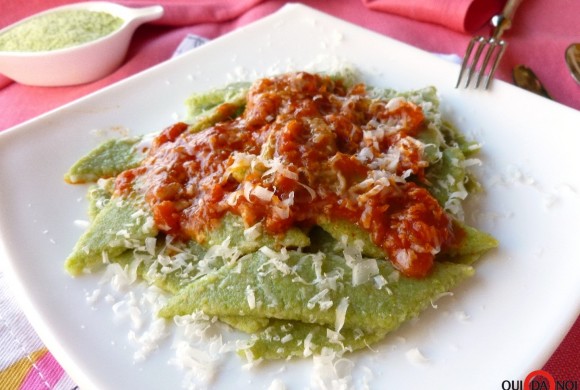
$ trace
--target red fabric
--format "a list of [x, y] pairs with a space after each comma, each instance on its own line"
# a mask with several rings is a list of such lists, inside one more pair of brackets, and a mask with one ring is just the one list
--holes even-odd
[[483, 26], [492, 16], [500, 11], [503, 4], [503, 0], [434, 0], [430, 1], [420, 0], [408, 0], [404, 1], [396, 0], [363, 0], [363, 2], [368, 8], [379, 11], [392, 13], [410, 18], [415, 20], [433, 23], [461, 32], [472, 32]]
[[[188, 32], [209, 38], [214, 38], [276, 11], [285, 3], [281, 0], [126, 0], [118, 2], [131, 6], [163, 4], [166, 10], [164, 17], [153, 24], [140, 27], [135, 34], [126, 61], [117, 71], [101, 80], [80, 86], [47, 88], [25, 86], [0, 79], [0, 130], [16, 125], [170, 58], [172, 53]], [[479, 28], [478, 33], [488, 34], [489, 27], [481, 25], [494, 12], [501, 8], [500, 0], [360, 0], [304, 0], [305, 4], [369, 29], [432, 52], [462, 55], [472, 35], [460, 32]], [[512, 28], [505, 35], [509, 45], [497, 74], [499, 78], [510, 81], [512, 68], [518, 64], [524, 64], [532, 68], [542, 80], [556, 101], [580, 110], [580, 88], [568, 74], [564, 60], [564, 50], [571, 42], [580, 41], [578, 20], [580, 1], [562, 1], [556, 6], [552, 0], [527, 0], [519, 7]], [[580, 321], [577, 321], [564, 341], [544, 368], [558, 380], [580, 380]], [[0, 29], [22, 18], [51, 7], [73, 2], [69, 0], [29, 0], [21, 2], [0, 0]]]
[[579, 317], [563, 341], [545, 365], [543, 369], [552, 375], [556, 381], [577, 381], [577, 385], [580, 386], [580, 317]]

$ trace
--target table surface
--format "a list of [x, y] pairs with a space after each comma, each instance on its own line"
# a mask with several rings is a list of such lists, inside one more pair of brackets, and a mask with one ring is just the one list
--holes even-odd
[[[286, 2], [274, 0], [270, 1], [248, 0], [237, 3], [247, 7], [232, 13], [213, 13], [205, 20], [189, 23], [171, 20], [166, 23], [142, 26], [135, 34], [125, 63], [114, 73], [94, 83], [71, 87], [41, 88], [0, 81], [0, 131], [17, 125], [170, 58], [183, 39], [190, 34], [212, 39], [278, 10]], [[517, 12], [512, 29], [505, 34], [509, 46], [497, 72], [498, 78], [511, 82], [511, 71], [515, 65], [524, 64], [532, 68], [544, 84], [555, 101], [580, 111], [580, 85], [576, 84], [569, 75], [564, 60], [564, 50], [572, 42], [580, 42], [580, 23], [576, 22], [580, 11], [580, 1], [527, 0], [523, 2]], [[6, 286], [6, 276], [0, 268], [0, 343], [18, 343], [0, 353], [0, 388], [73, 388], [73, 384], [35, 335]], [[367, 8], [362, 1], [348, 0], [308, 0], [305, 4], [353, 23], [431, 52], [462, 56], [472, 34], [450, 30], [445, 27]], [[578, 319], [559, 347], [542, 368], [556, 379], [580, 382], [580, 321]], [[68, 0], [32, 1], [23, 6], [21, 2], [0, 1], [0, 28], [47, 8], [72, 2]], [[476, 33], [487, 34], [490, 28], [484, 25]], [[125, 1], [125, 3], [143, 5], [149, 1]], [[167, 0], [168, 6], [173, 7], [177, 2]], [[21, 332], [21, 338], [14, 338], [14, 332]]]

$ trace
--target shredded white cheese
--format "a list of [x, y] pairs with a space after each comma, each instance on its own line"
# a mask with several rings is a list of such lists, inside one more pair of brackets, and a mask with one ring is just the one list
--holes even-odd
[[322, 310], [326, 310], [332, 306], [333, 302], [329, 300], [327, 296], [329, 292], [329, 289], [324, 289], [318, 293], [308, 300], [306, 307], [311, 310], [318, 304], [319, 306]]
[[437, 307], [439, 306], [434, 303], [436, 302], [443, 297], [449, 296], [453, 296], [453, 293], [451, 292], [443, 292], [434, 297], [433, 298], [431, 301], [431, 306], [435, 309], [439, 308]]
[[354, 362], [348, 359], [342, 358], [340, 354], [328, 348], [323, 348], [320, 355], [313, 357], [313, 367], [311, 377], [311, 388], [323, 390], [333, 390], [337, 389], [342, 390], [352, 388], [352, 371], [354, 367]]
[[379, 273], [379, 270], [376, 259], [368, 259], [356, 263], [352, 268], [352, 282], [353, 286], [357, 286], [368, 282], [371, 278]]
[[249, 308], [253, 310], [254, 309], [256, 308], [256, 300], [254, 291], [251, 287], [250, 285], [247, 285], [245, 292], [245, 293]]
[[348, 309], [349, 301], [348, 297], [343, 297], [338, 305], [336, 309], [335, 330], [336, 332], [340, 332], [340, 331], [344, 325], [346, 317], [347, 309]]
[[425, 364], [429, 362], [429, 361], [421, 352], [418, 348], [410, 348], [405, 354], [405, 355], [409, 361], [415, 364]]
[[313, 353], [311, 348], [313, 347], [312, 341], [313, 333], [309, 333], [305, 338], [303, 343], [304, 347], [303, 357], [308, 357], [312, 355]]
[[280, 379], [276, 378], [277, 379], [274, 379], [270, 385], [269, 384], [268, 390], [286, 390], [286, 387], [284, 383]]
[[254, 241], [261, 236], [262, 232], [262, 226], [261, 222], [259, 222], [250, 227], [245, 229], [243, 233], [245, 239], [249, 241]]

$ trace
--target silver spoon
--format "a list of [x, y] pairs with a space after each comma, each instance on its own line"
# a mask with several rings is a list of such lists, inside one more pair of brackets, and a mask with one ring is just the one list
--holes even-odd
[[566, 50], [565, 55], [567, 65], [572, 76], [577, 83], [580, 84], [580, 43], [574, 43], [569, 46]]
[[519, 65], [514, 67], [512, 71], [512, 77], [516, 85], [522, 88], [547, 98], [552, 99], [552, 98], [539, 79], [536, 75], [531, 69], [524, 65]]

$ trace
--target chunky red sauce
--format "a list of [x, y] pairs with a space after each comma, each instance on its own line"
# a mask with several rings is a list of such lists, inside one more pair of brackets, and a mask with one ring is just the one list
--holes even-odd
[[452, 237], [450, 219], [428, 191], [415, 182], [422, 182], [427, 164], [422, 158], [422, 144], [412, 137], [422, 129], [424, 117], [420, 107], [401, 99], [385, 101], [368, 98], [363, 84], [347, 90], [341, 83], [326, 77], [304, 73], [292, 73], [273, 78], [257, 80], [250, 89], [245, 110], [240, 117], [219, 123], [198, 133], [188, 132], [186, 124], [178, 123], [164, 130], [154, 141], [143, 166], [125, 172], [116, 179], [117, 191], [124, 193], [133, 188], [144, 191], [146, 199], [153, 209], [155, 221], [160, 230], [184, 239], [205, 240], [205, 232], [217, 223], [227, 211], [240, 215], [248, 227], [260, 221], [271, 234], [283, 233], [293, 226], [312, 226], [321, 217], [344, 218], [369, 231], [374, 242], [383, 249], [396, 267], [407, 276], [424, 277], [431, 268], [436, 254]]

